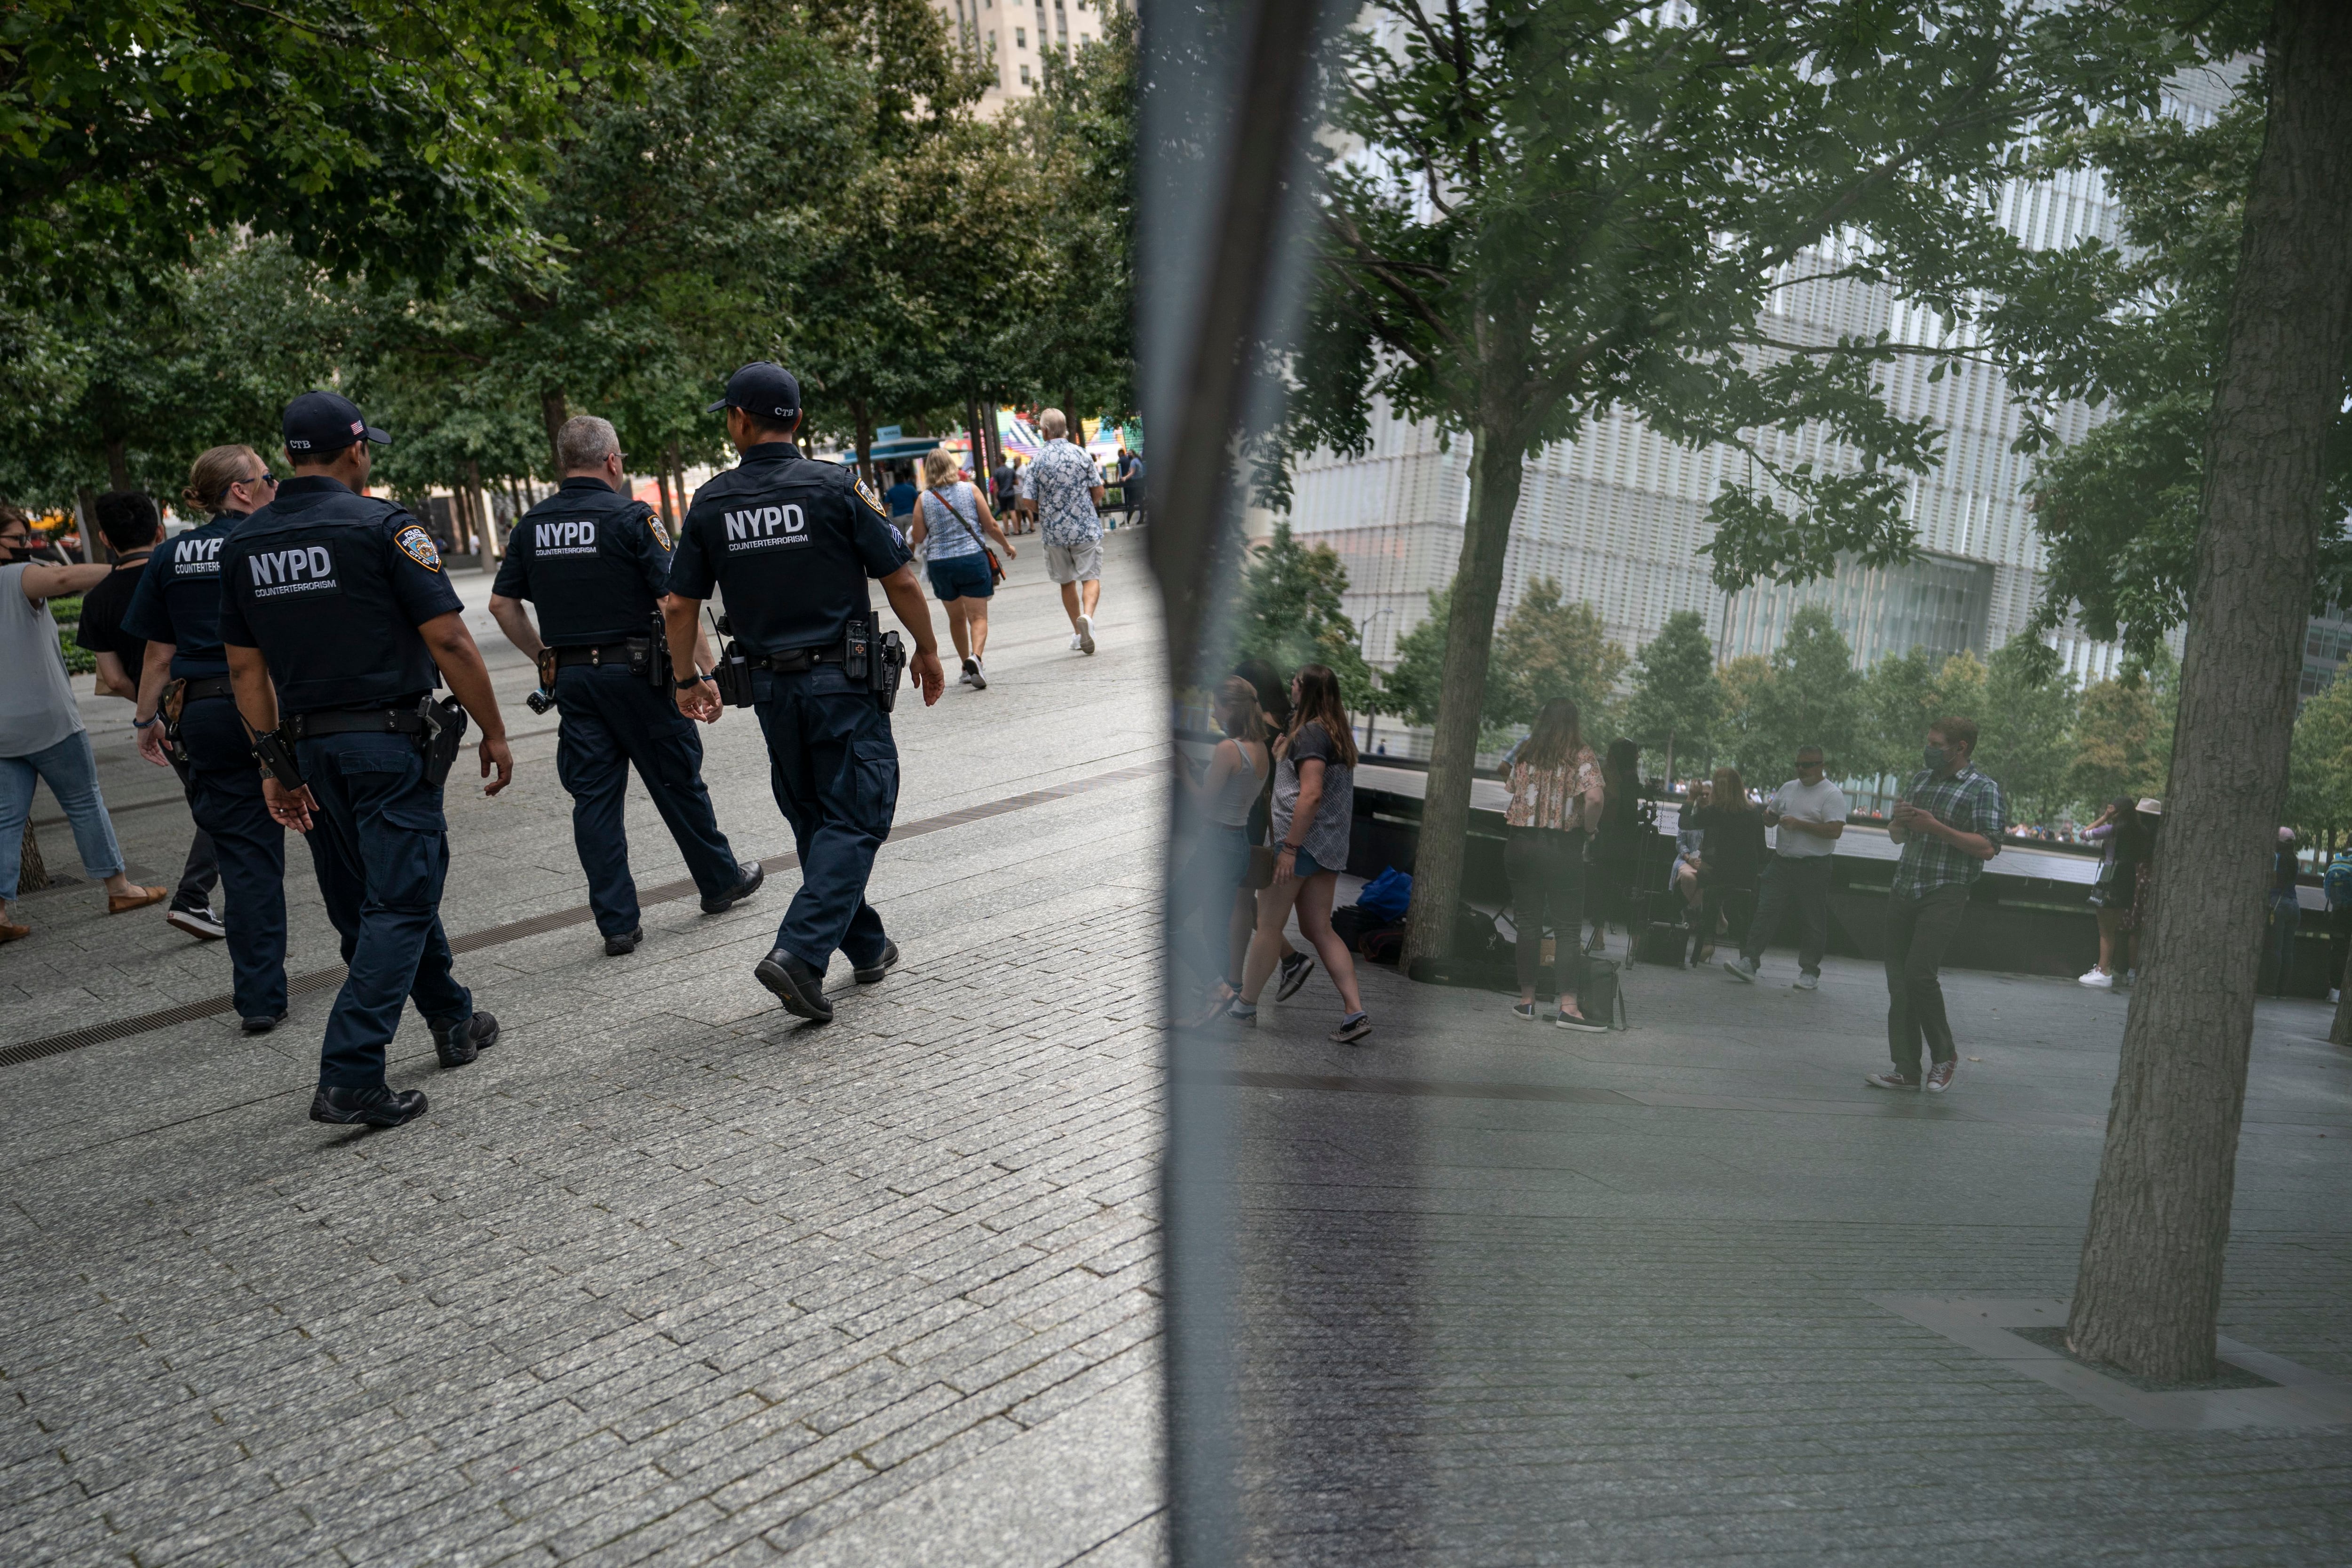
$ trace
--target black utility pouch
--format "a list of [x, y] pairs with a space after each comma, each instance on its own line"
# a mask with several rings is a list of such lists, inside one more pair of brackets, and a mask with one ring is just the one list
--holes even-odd
[[871, 631], [869, 622], [863, 616], [852, 616], [846, 624], [842, 654], [845, 676], [852, 681], [871, 679]]
[[420, 738], [423, 745], [426, 783], [439, 788], [446, 780], [461, 745], [469, 719], [461, 703], [452, 696], [437, 702], [427, 697], [420, 701], [419, 713], [425, 727]]
[[543, 714], [557, 708], [556, 688], [559, 673], [558, 651], [552, 647], [543, 646], [536, 659], [540, 687], [526, 697], [527, 706], [536, 714]]
[[[648, 656], [645, 669], [649, 684], [657, 691], [674, 691], [675, 671], [668, 644], [667, 627], [658, 611], [655, 613], [648, 639]], [[633, 673], [637, 668], [633, 661]]]
[[[721, 644], [721, 651], [712, 674], [722, 705], [740, 708], [751, 706], [753, 701], [753, 682], [748, 659], [742, 654], [739, 643], [730, 640]], [[726, 637], [732, 630], [728, 616], [714, 617], [712, 625], [721, 637]]]

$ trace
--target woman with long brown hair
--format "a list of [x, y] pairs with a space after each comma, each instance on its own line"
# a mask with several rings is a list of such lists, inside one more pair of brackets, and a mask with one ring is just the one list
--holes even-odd
[[1587, 964], [1580, 941], [1584, 906], [1586, 843], [1602, 817], [1603, 789], [1599, 763], [1581, 735], [1580, 709], [1564, 697], [1545, 703], [1527, 743], [1518, 750], [1509, 769], [1504, 865], [1510, 884], [1517, 935], [1516, 969], [1520, 995], [1514, 1016], [1534, 1022], [1536, 982], [1547, 915], [1555, 934], [1555, 1023], [1559, 1028], [1590, 1032], [1604, 1029], [1607, 1023], [1586, 1018], [1579, 1003]]
[[1214, 714], [1224, 737], [1213, 752], [1203, 774], [1197, 779], [1180, 752], [1178, 778], [1198, 809], [1193, 844], [1175, 881], [1169, 946], [1180, 957], [1194, 957], [1200, 978], [1209, 979], [1209, 1013], [1192, 1016], [1193, 1023], [1212, 1018], [1233, 1001], [1238, 988], [1227, 980], [1225, 926], [1234, 890], [1245, 883], [1249, 854], [1246, 825], [1272, 768], [1265, 725], [1255, 690], [1247, 680], [1233, 676], [1218, 685], [1213, 699]]
[[1676, 885], [1685, 899], [1693, 926], [1692, 963], [1705, 963], [1713, 957], [1716, 931], [1727, 897], [1743, 893], [1753, 900], [1765, 852], [1765, 830], [1761, 813], [1749, 802], [1739, 769], [1727, 765], [1715, 769], [1706, 797], [1697, 799], [1681, 814], [1682, 826], [1705, 831], [1701, 852], [1696, 863], [1686, 862], [1676, 874]]
[[1282, 930], [1295, 907], [1302, 932], [1319, 953], [1346, 1008], [1332, 1040], [1350, 1044], [1370, 1033], [1348, 948], [1331, 927], [1329, 917], [1338, 873], [1346, 865], [1352, 819], [1352, 776], [1358, 755], [1336, 676], [1327, 665], [1310, 664], [1299, 668], [1291, 684], [1292, 714], [1276, 752], [1272, 830], [1276, 857], [1273, 882], [1258, 898], [1259, 921], [1245, 963], [1242, 991], [1225, 1015], [1240, 1025], [1256, 1022], [1255, 1002], [1286, 947]]

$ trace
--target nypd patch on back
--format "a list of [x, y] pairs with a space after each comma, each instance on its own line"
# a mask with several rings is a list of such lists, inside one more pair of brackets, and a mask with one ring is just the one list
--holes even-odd
[[437, 547], [432, 538], [421, 526], [411, 525], [403, 529], [395, 535], [394, 542], [403, 552], [420, 565], [431, 571], [440, 572], [442, 564]]

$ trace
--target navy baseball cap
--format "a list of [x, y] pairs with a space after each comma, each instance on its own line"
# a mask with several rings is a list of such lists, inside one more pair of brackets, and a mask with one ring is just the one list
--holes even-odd
[[387, 445], [392, 439], [386, 432], [367, 425], [359, 408], [350, 401], [332, 393], [312, 390], [298, 396], [286, 406], [282, 417], [282, 431], [287, 450], [298, 458], [322, 457], [364, 440]]
[[724, 397], [706, 407], [706, 414], [734, 406], [764, 420], [791, 421], [801, 413], [801, 393], [796, 378], [780, 366], [769, 362], [757, 362], [742, 366], [730, 377]]

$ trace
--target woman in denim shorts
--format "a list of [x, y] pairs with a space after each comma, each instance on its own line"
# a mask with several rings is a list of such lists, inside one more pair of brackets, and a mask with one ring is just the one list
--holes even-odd
[[987, 685], [983, 661], [988, 631], [988, 603], [994, 590], [984, 541], [992, 538], [1009, 561], [1018, 555], [975, 487], [961, 479], [959, 458], [942, 447], [924, 457], [928, 489], [917, 500], [909, 542], [922, 550], [933, 592], [945, 607], [954, 645], [961, 659], [961, 683], [983, 690]]

